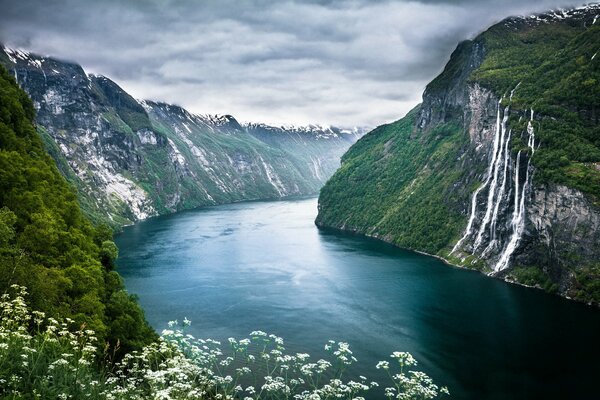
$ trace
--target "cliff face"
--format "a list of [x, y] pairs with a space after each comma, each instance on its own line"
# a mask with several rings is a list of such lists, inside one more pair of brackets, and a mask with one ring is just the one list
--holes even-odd
[[[155, 333], [145, 320], [143, 312], [133, 297], [124, 291], [123, 281], [113, 269], [117, 251], [111, 232], [103, 227], [94, 227], [81, 211], [75, 193], [56, 168], [55, 163], [45, 150], [44, 145], [34, 126], [35, 113], [33, 104], [25, 92], [20, 89], [4, 67], [0, 66], [0, 292], [9, 294], [16, 284], [27, 288], [28, 305], [56, 319], [70, 318], [74, 326], [83, 326], [94, 331], [99, 343], [111, 344], [113, 354], [118, 357], [125, 352], [140, 348], [154, 341]], [[11, 318], [3, 307], [2, 317], [3, 335], [7, 320]], [[6, 386], [2, 384], [2, 398]], [[31, 392], [31, 386], [24, 391]]]
[[361, 132], [319, 127], [293, 128], [278, 128], [255, 124], [241, 125], [232, 116], [202, 116], [192, 114], [178, 106], [135, 99], [107, 77], [89, 75], [78, 65], [11, 49], [1, 49], [0, 60], [32, 99], [37, 112], [38, 129], [62, 173], [76, 187], [84, 210], [96, 221], [107, 221], [115, 226], [127, 224], [151, 216], [198, 206], [254, 199], [273, 199], [287, 196], [314, 194], [334, 172], [344, 151], [357, 140]]
[[[600, 24], [595, 25], [600, 9], [597, 5], [559, 13], [550, 13], [524, 18], [510, 18], [494, 26], [473, 40], [460, 43], [442, 74], [428, 85], [421, 105], [398, 122], [377, 128], [354, 145], [343, 158], [342, 167], [321, 191], [318, 226], [345, 229], [380, 238], [398, 245], [438, 255], [453, 263], [508, 280], [539, 287], [587, 302], [599, 303], [600, 217], [600, 176], [597, 166], [600, 159], [600, 132], [596, 110], [600, 99], [587, 93], [599, 93], [599, 67], [594, 54], [600, 44]], [[358, 189], [348, 187], [360, 179], [364, 180]]]

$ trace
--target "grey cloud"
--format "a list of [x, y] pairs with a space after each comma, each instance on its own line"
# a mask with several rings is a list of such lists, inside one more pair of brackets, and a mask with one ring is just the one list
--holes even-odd
[[0, 40], [7, 44], [77, 62], [89, 71], [109, 76], [137, 97], [177, 103], [195, 112], [231, 114], [240, 119], [277, 123], [325, 123], [347, 125], [377, 125], [400, 117], [417, 103], [425, 84], [439, 73], [458, 42], [473, 36], [493, 23], [511, 15], [529, 13], [571, 4], [553, 0], [438, 0], [393, 1], [385, 0], [322, 1], [220, 0], [193, 1], [171, 0], [134, 1], [34, 0], [0, 1]]

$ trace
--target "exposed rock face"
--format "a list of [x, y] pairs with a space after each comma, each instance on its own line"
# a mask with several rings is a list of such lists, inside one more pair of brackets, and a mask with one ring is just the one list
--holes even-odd
[[[9, 49], [3, 49], [9, 60], [8, 65], [20, 85], [25, 89], [32, 99], [37, 112], [37, 123], [42, 128], [46, 141], [52, 140], [59, 150], [52, 153], [55, 158], [61, 157], [59, 164], [63, 173], [78, 188], [84, 208], [94, 216], [100, 217], [105, 209], [105, 215], [114, 220], [117, 224], [145, 218], [157, 213], [149, 194], [131, 177], [142, 169], [144, 164], [140, 149], [143, 145], [132, 128], [123, 121], [111, 103], [121, 101], [117, 91], [122, 92], [121, 97], [128, 97], [130, 104], [138, 104], [115, 85], [109, 85], [106, 78], [87, 75], [80, 66]], [[151, 127], [147, 117], [138, 129], [140, 136], [148, 132]], [[111, 90], [115, 91], [115, 95], [110, 97]]]
[[461, 42], [453, 53], [444, 73], [429, 84], [423, 95], [423, 101], [420, 114], [418, 118], [418, 128], [426, 130], [452, 119], [469, 117], [465, 113], [472, 112], [466, 106], [471, 102], [483, 104], [479, 95], [485, 96], [484, 92], [477, 86], [478, 93], [472, 93], [471, 88], [466, 82], [473, 70], [479, 67], [484, 57], [484, 44], [478, 40]]
[[546, 266], [550, 275], [559, 283], [559, 290], [566, 293], [570, 289], [572, 274], [587, 260], [600, 260], [600, 210], [595, 206], [579, 191], [560, 185], [541, 185], [532, 190], [531, 199], [528, 203], [526, 212], [527, 222], [522, 246], [516, 256], [516, 262], [521, 265]]
[[[339, 170], [321, 192], [317, 225], [352, 231], [381, 239], [405, 247], [438, 255], [453, 263], [504, 279], [538, 287], [589, 303], [600, 304], [600, 291], [596, 289], [600, 275], [600, 215], [598, 186], [588, 185], [571, 177], [569, 168], [560, 169], [549, 154], [566, 154], [555, 143], [561, 141], [562, 133], [580, 132], [572, 137], [584, 151], [573, 151], [562, 162], [593, 182], [600, 180], [595, 165], [598, 152], [597, 144], [589, 144], [598, 128], [594, 115], [598, 100], [576, 90], [579, 81], [573, 79], [575, 68], [590, 82], [597, 77], [597, 67], [585, 65], [593, 61], [599, 37], [597, 23], [600, 6], [592, 5], [577, 9], [505, 20], [473, 40], [459, 44], [443, 72], [426, 87], [422, 104], [403, 119], [370, 132], [348, 151]], [[551, 67], [535, 69], [558, 51], [546, 43], [550, 36], [558, 49], [567, 49], [574, 53], [548, 61], [556, 75], [542, 83], [544, 89], [536, 87]], [[505, 48], [513, 46], [513, 54], [533, 53], [531, 59], [498, 60]], [[567, 100], [563, 92], [579, 93], [579, 97]], [[578, 59], [580, 64], [565, 66], [571, 59]], [[572, 182], [572, 187], [559, 182]]]
[[204, 205], [254, 199], [269, 199], [287, 196], [315, 194], [339, 165], [339, 158], [347, 148], [359, 138], [362, 132], [319, 127], [293, 128], [277, 128], [259, 124], [240, 125], [233, 116], [205, 116], [195, 115], [178, 106], [147, 101], [137, 101], [111, 80], [102, 76], [87, 75], [79, 65], [6, 48], [0, 50], [0, 60], [34, 101], [39, 129], [62, 173], [77, 187], [84, 210], [98, 221], [108, 220], [114, 225], [123, 225], [158, 214]]
[[[465, 173], [452, 192], [456, 197], [461, 199], [459, 212], [468, 216], [466, 228], [448, 256], [451, 262], [481, 268], [483, 272], [512, 281], [511, 266], [542, 268], [558, 286], [558, 292], [568, 296], [573, 284], [574, 273], [580, 267], [586, 267], [600, 259], [600, 209], [578, 190], [559, 185], [535, 184], [535, 167], [531, 163], [531, 157], [539, 143], [535, 141], [534, 112], [515, 111], [518, 117], [531, 119], [527, 130], [517, 133], [520, 137], [527, 136], [531, 152], [510, 152], [511, 136], [515, 135], [506, 125], [511, 109], [511, 100], [518, 87], [500, 97], [477, 83], [469, 82], [467, 78], [480, 64], [485, 56], [484, 45], [476, 42], [460, 44], [455, 53], [469, 51], [468, 61], [453, 78], [448, 91], [429, 90], [424, 93], [417, 131], [423, 132], [449, 120], [461, 119], [469, 138], [468, 146], [462, 150], [462, 162]], [[470, 203], [466, 202], [464, 188], [478, 187], [470, 196]]]

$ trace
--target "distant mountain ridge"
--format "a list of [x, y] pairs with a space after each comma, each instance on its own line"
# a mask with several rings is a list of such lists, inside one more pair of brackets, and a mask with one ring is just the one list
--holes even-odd
[[116, 227], [152, 216], [199, 206], [247, 200], [279, 198], [289, 196], [316, 194], [339, 165], [339, 159], [346, 149], [360, 137], [364, 130], [358, 129], [347, 130], [331, 127], [277, 127], [256, 123], [241, 124], [231, 115], [196, 115], [176, 105], [135, 99], [106, 76], [88, 74], [77, 64], [2, 47], [0, 61], [32, 99], [36, 110], [38, 129], [63, 175], [76, 187], [84, 211], [96, 221], [105, 221]]

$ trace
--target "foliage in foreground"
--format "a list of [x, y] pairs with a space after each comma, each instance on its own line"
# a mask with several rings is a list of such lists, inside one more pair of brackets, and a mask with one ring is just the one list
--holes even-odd
[[54, 317], [71, 318], [80, 325], [84, 324], [95, 332], [101, 342], [120, 343], [123, 352], [140, 348], [154, 339], [154, 333], [145, 321], [143, 312], [133, 297], [126, 293], [120, 277], [113, 269], [118, 250], [112, 240], [112, 231], [106, 226], [94, 227], [81, 211], [74, 191], [60, 174], [54, 162], [46, 152], [43, 143], [34, 126], [35, 111], [31, 101], [2, 66], [0, 66], [0, 292], [4, 292], [12, 283], [28, 287], [30, 292], [28, 299], [33, 308]]
[[[165, 330], [159, 340], [138, 351], [129, 353], [109, 370], [98, 367], [95, 332], [83, 328], [75, 329], [73, 320], [58, 321], [47, 317], [41, 312], [29, 310], [25, 301], [26, 289], [13, 284], [14, 295], [2, 294], [0, 305], [0, 397], [8, 399], [26, 398], [91, 399], [296, 399], [362, 399], [365, 392], [378, 390], [379, 385], [362, 376], [357, 381], [346, 380], [346, 369], [357, 361], [347, 343], [329, 341], [325, 348], [331, 356], [331, 361], [321, 359], [313, 363], [307, 353], [287, 354], [281, 338], [258, 331], [252, 332], [249, 338], [238, 340], [230, 338], [226, 351], [218, 341], [197, 339], [183, 332], [175, 322], [170, 323], [171, 329]], [[389, 399], [433, 399], [448, 392], [446, 388], [438, 388], [425, 373], [409, 369], [417, 364], [409, 353], [395, 352], [391, 355], [392, 361], [381, 361], [375, 366], [388, 372], [392, 384], [382, 391]], [[189, 325], [189, 321], [184, 319], [184, 326]]]

